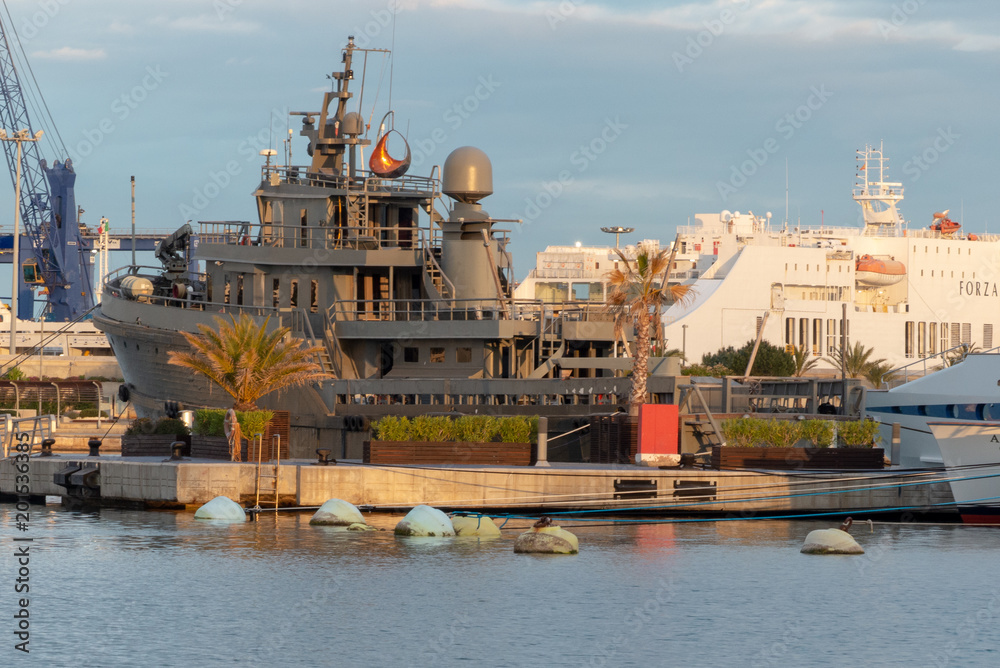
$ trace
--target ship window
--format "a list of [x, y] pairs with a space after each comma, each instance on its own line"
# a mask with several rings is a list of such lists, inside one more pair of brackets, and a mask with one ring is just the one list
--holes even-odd
[[926, 322], [920, 322], [917, 326], [917, 355], [922, 358], [926, 356], [926, 343], [927, 338], [926, 336]]
[[445, 349], [442, 347], [430, 347], [430, 357], [429, 359], [430, 363], [445, 363]]
[[419, 363], [419, 349], [416, 347], [403, 347], [403, 361], [407, 363]]
[[809, 319], [803, 317], [799, 322], [799, 332], [798, 345], [805, 349], [808, 344], [809, 323]]
[[940, 328], [940, 351], [943, 352], [949, 348], [948, 341], [948, 335], [949, 328], [948, 323], [941, 323]]
[[822, 319], [813, 319], [812, 346], [812, 355], [822, 355]]
[[1000, 420], [1000, 404], [993, 403], [984, 405], [983, 410], [983, 420]]
[[786, 346], [794, 345], [794, 328], [795, 318], [786, 318], [785, 329], [785, 342]]
[[934, 277], [935, 275], [935, 270], [932, 270], [931, 275], [931, 277]]
[[947, 250], [947, 254], [950, 254], [950, 246]]
[[228, 272], [225, 276], [224, 285], [224, 304], [231, 304], [231, 284]]
[[962, 344], [971, 344], [971, 323], [962, 323]]
[[955, 347], [961, 344], [961, 340], [960, 339], [961, 325], [960, 323], [951, 323], [951, 347]]
[[925, 270], [921, 269], [920, 274], [922, 276], [924, 276], [924, 271]]
[[300, 211], [300, 221], [301, 225], [300, 238], [300, 243], [301, 247], [307, 247], [308, 232], [307, 225], [307, 209], [303, 208]]
[[272, 305], [274, 308], [278, 308], [280, 304], [280, 279], [274, 278], [272, 281]]
[[954, 271], [951, 271], [950, 276], [952, 279], [954, 276]]
[[983, 340], [982, 347], [987, 350], [993, 347], [992, 342], [993, 344], [992, 336], [993, 338], [993, 327], [991, 323], [983, 324]]
[[244, 285], [244, 277], [242, 273], [237, 276], [236, 301], [236, 305], [243, 305]]
[[905, 354], [905, 358], [912, 358], [914, 355], [914, 323], [908, 320], [905, 324], [904, 340]]
[[456, 350], [456, 362], [460, 364], [466, 364], [471, 363], [472, 359], [472, 349], [469, 347], [458, 347]]
[[298, 287], [298, 280], [294, 279], [290, 281], [290, 306], [293, 308], [297, 307]]
[[933, 355], [937, 353], [937, 323], [932, 321], [929, 325], [929, 332], [928, 336], [929, 350], [929, 354]]
[[314, 313], [318, 312], [318, 280], [310, 280], [310, 312]]
[[939, 254], [940, 247], [936, 247], [936, 254]]
[[827, 319], [827, 351], [832, 354], [838, 345], [837, 340], [836, 331], [837, 319]]

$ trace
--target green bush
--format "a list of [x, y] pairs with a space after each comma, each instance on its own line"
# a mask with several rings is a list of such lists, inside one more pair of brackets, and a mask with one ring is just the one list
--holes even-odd
[[223, 409], [203, 409], [195, 411], [193, 427], [193, 433], [204, 436], [225, 436], [225, 431], [224, 427], [225, 417], [227, 411]]
[[420, 416], [413, 418], [386, 416], [373, 424], [376, 440], [389, 441], [490, 442], [519, 443], [537, 441], [538, 417], [463, 416], [456, 420], [443, 416]]
[[822, 448], [829, 447], [832, 443], [834, 432], [832, 421], [826, 420], [807, 420], [801, 423], [801, 437], [812, 442], [813, 446]]
[[7, 370], [3, 375], [3, 379], [11, 381], [19, 381], [24, 379], [26, 375], [20, 368], [15, 366]]
[[797, 441], [801, 438], [802, 431], [798, 421], [790, 420], [773, 420], [768, 420], [763, 423], [761, 436], [766, 444], [771, 447], [789, 448], [794, 446]]
[[409, 440], [410, 425], [410, 421], [407, 417], [387, 416], [372, 424], [375, 431], [375, 439], [385, 441], [404, 441]]
[[455, 422], [455, 440], [462, 442], [469, 442], [484, 443], [494, 441], [500, 434], [500, 425], [497, 417], [482, 415], [461, 416]]
[[762, 442], [762, 420], [751, 418], [725, 419], [720, 426], [722, 433], [727, 445], [735, 447], [755, 447]]
[[252, 439], [256, 433], [264, 434], [268, 422], [273, 418], [274, 414], [272, 411], [247, 411], [245, 412], [237, 411], [237, 419], [242, 433], [245, 438]]
[[162, 435], [188, 435], [190, 432], [187, 426], [179, 419], [165, 417], [158, 420], [153, 427], [152, 433]]
[[[93, 418], [98, 417], [98, 410], [94, 408], [80, 410], [80, 417], [85, 418]], [[108, 411], [100, 411], [100, 417], [108, 417]]]
[[869, 420], [858, 421], [842, 422], [838, 423], [838, 437], [846, 447], [866, 448], [873, 447], [882, 439], [879, 433], [879, 423]]
[[[766, 341], [761, 341], [750, 375], [757, 376], [792, 376], [795, 372], [795, 363], [793, 355]], [[742, 375], [745, 371], [755, 343], [752, 339], [739, 349], [735, 349], [731, 346], [721, 349], [715, 353], [703, 355], [702, 364], [707, 367], [722, 365], [733, 371], [733, 375]]]
[[724, 365], [719, 364], [711, 366], [697, 364], [686, 366], [681, 372], [683, 376], [687, 376], [706, 377], [710, 376], [715, 377], [720, 377], [734, 375], [733, 371]]
[[135, 435], [152, 434], [154, 425], [153, 421], [148, 418], [137, 418], [126, 428], [124, 435], [130, 436]]

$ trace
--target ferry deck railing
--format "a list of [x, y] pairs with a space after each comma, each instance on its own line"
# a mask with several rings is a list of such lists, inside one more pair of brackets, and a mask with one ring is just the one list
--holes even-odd
[[[946, 350], [919, 359], [888, 371], [879, 378], [878, 390], [893, 380], [899, 378], [898, 373], [903, 372], [902, 383], [909, 382], [911, 367], [919, 366], [922, 370], [919, 376], [914, 373], [914, 378], [927, 375], [928, 371], [934, 371], [941, 367], [934, 367], [928, 369], [928, 362], [940, 358], [942, 367], [948, 366], [947, 356], [955, 354], [960, 355], [964, 358], [971, 350], [970, 344], [963, 343]], [[998, 351], [1000, 347], [994, 347], [987, 351], [982, 351], [988, 353]]]
[[[327, 309], [330, 322], [357, 321], [390, 321], [401, 322], [499, 320], [506, 319], [507, 315], [503, 305], [495, 298], [480, 299], [438, 300], [419, 299], [399, 300], [354, 300], [335, 303]], [[609, 322], [614, 319], [602, 303], [584, 304], [578, 302], [552, 303], [539, 300], [513, 300], [511, 315], [514, 319], [544, 322], [557, 318], [563, 321]]]

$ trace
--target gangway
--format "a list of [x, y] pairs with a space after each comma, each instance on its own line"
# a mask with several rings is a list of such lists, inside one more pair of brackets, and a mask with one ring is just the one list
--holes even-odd
[[[28, 452], [29, 456], [36, 445], [41, 446], [44, 440], [52, 438], [57, 422], [57, 417], [53, 414], [29, 417], [16, 418], [4, 413], [0, 418], [0, 438], [3, 444], [3, 455], [5, 459], [11, 452], [16, 450], [16, 442], [27, 442], [29, 447]], [[29, 435], [27, 439], [21, 437], [25, 434]]]

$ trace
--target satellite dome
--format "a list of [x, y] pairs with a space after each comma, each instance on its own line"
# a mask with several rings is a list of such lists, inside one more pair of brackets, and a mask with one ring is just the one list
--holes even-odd
[[480, 149], [470, 146], [465, 146], [456, 149], [449, 154], [444, 163], [442, 174], [442, 189], [445, 194], [459, 201], [473, 203], [493, 193], [492, 176], [492, 165], [487, 155]]
[[352, 111], [345, 114], [343, 120], [341, 129], [344, 134], [350, 136], [360, 135], [363, 127], [363, 120], [360, 114]]

